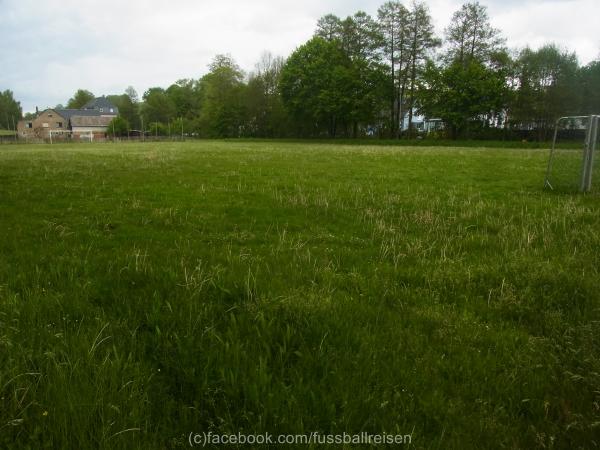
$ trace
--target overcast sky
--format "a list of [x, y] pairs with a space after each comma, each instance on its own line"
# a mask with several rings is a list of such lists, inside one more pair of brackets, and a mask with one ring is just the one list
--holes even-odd
[[[61, 0], [57, 2], [42, 2], [38, 0], [0, 0], [0, 90], [11, 89], [26, 112], [67, 102], [77, 88], [87, 89], [98, 95], [121, 93], [131, 84], [141, 94], [151, 86], [166, 87], [180, 78], [198, 78], [206, 73], [207, 65], [216, 53], [229, 53], [245, 71], [251, 70], [265, 50], [284, 57], [312, 36], [317, 19], [328, 12], [344, 17], [362, 9], [373, 16], [384, 1], [356, 0], [170, 0]], [[553, 42], [578, 54], [581, 63], [585, 64], [600, 57], [600, 0], [481, 0], [488, 7], [492, 24], [502, 30], [510, 49], [529, 45], [534, 49], [547, 42]], [[441, 36], [453, 13], [464, 2], [460, 0], [427, 0], [437, 31]]]

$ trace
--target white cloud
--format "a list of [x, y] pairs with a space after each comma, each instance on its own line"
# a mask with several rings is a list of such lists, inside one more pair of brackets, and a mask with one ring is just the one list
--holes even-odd
[[[122, 92], [131, 84], [141, 93], [150, 86], [166, 86], [180, 78], [200, 78], [212, 58], [219, 53], [230, 53], [243, 69], [250, 71], [264, 50], [285, 56], [311, 36], [318, 18], [329, 12], [344, 16], [362, 9], [374, 15], [384, 0], [306, 0], [301, 2], [289, 0], [255, 0], [251, 2], [240, 0], [173, 0], [169, 2], [154, 0], [61, 0], [60, 4], [27, 0], [1, 0], [3, 13], [0, 17], [0, 38], [4, 44], [0, 50], [0, 89], [12, 89], [26, 111], [65, 102], [77, 88], [86, 88], [99, 95]], [[489, 9], [493, 24], [502, 30], [511, 48], [529, 45], [534, 48], [549, 41], [576, 51], [584, 64], [598, 56], [600, 48], [600, 33], [597, 23], [600, 12], [600, 3], [596, 0], [557, 0], [553, 1], [481, 0]], [[428, 0], [428, 4], [440, 35], [448, 24], [453, 12], [461, 6], [461, 0]]]

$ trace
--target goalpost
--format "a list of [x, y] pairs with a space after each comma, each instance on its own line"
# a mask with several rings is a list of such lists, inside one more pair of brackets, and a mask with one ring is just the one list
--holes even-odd
[[49, 130], [49, 143], [52, 144], [56, 139], [56, 137], [53, 141], [53, 136], [66, 136], [71, 138], [76, 137], [81, 141], [93, 142], [94, 138], [94, 135], [92, 131], [82, 132], [75, 133], [75, 132], [68, 130]]
[[[578, 190], [582, 192], [590, 192], [592, 188], [592, 177], [594, 173], [597, 158], [596, 151], [600, 125], [600, 115], [592, 115], [588, 116], [569, 116], [559, 118], [556, 123], [544, 185], [552, 190]], [[579, 134], [585, 130], [583, 150], [563, 149], [557, 149], [557, 142], [561, 133]]]
[[71, 136], [72, 138], [72, 131], [66, 130], [49, 130], [49, 136], [50, 144], [53, 144], [53, 135], [56, 136]]

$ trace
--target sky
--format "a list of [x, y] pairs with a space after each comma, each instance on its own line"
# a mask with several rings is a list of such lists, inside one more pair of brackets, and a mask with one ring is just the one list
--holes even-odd
[[[275, 55], [287, 56], [311, 37], [318, 19], [325, 14], [331, 13], [344, 17], [362, 9], [374, 17], [383, 1], [361, 0], [169, 0], [61, 0], [57, 2], [41, 2], [37, 0], [0, 0], [0, 91], [11, 90], [26, 112], [66, 103], [78, 87], [89, 90], [98, 96], [123, 93], [128, 86], [133, 86], [140, 95], [151, 86], [167, 87], [181, 78], [199, 78], [207, 72], [207, 66], [216, 54], [230, 54], [245, 71], [251, 71], [263, 52], [268, 51]], [[577, 53], [581, 64], [600, 58], [600, 0], [480, 0], [481, 4], [487, 6], [492, 25], [501, 30], [509, 48], [516, 49], [528, 46], [535, 49], [548, 42]], [[453, 14], [464, 1], [458, 0], [426, 0], [438, 33], [441, 37]]]

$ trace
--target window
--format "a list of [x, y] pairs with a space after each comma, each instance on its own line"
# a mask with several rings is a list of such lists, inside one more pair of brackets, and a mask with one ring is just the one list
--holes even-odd
[[112, 108], [110, 108], [110, 113], [113, 113], [114, 111], [114, 109]]
[[30, 129], [34, 127], [33, 126], [32, 122], [27, 122], [26, 124], [26, 128]]
[[103, 110], [105, 109], [101, 108], [99, 110], [101, 113], [105, 111]]
[[57, 128], [61, 128], [63, 127], [63, 123], [61, 122], [57, 122]]
[[50, 117], [53, 117], [53, 114], [49, 113], [48, 116], [48, 117], [52, 118]]
[[48, 128], [49, 126], [49, 124], [47, 123], [43, 123], [42, 126], [44, 128]]

